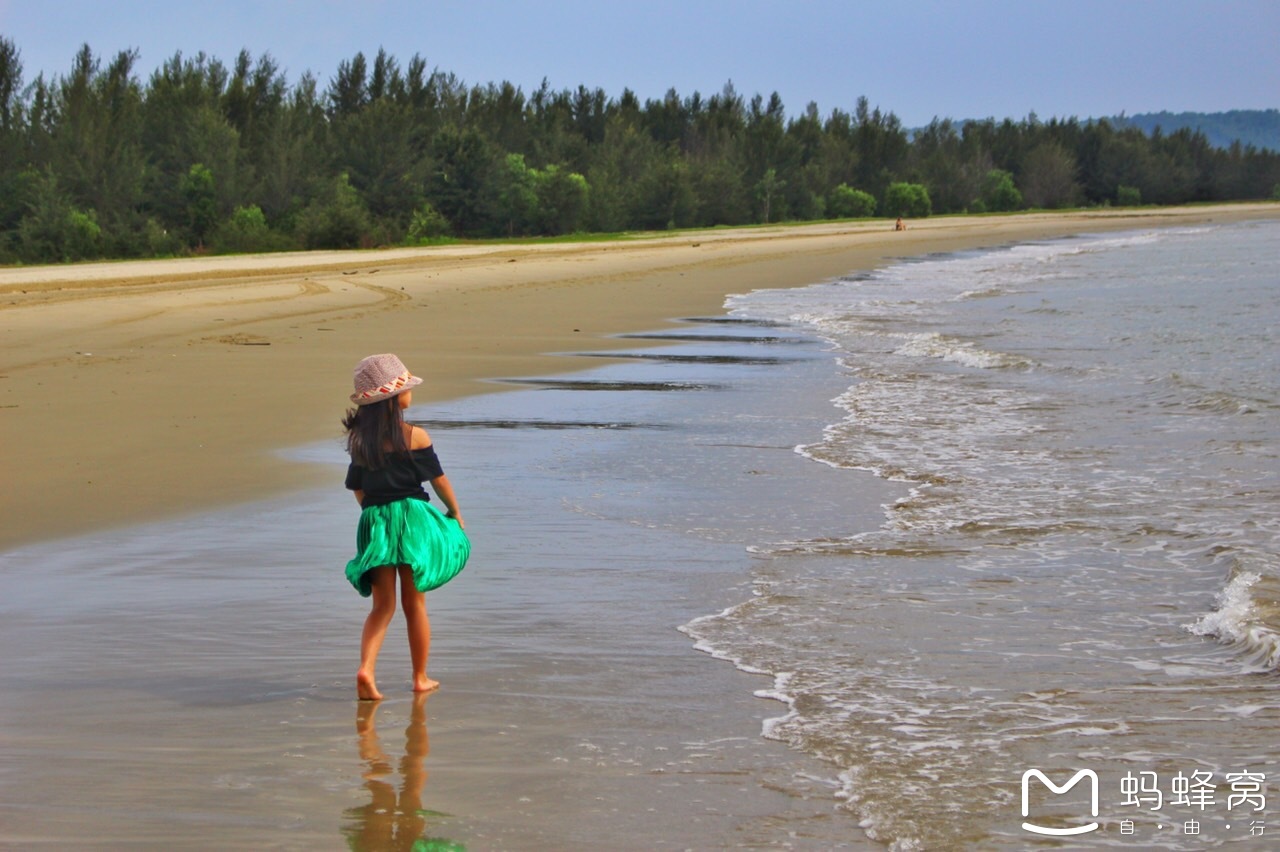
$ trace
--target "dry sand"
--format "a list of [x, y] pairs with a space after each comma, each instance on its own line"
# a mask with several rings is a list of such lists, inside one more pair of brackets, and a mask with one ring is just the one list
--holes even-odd
[[718, 314], [727, 294], [765, 287], [800, 286], [879, 266], [894, 258], [1090, 232], [1280, 217], [1277, 203], [1133, 211], [1101, 211], [988, 218], [952, 217], [914, 221], [900, 234], [886, 221], [704, 231], [614, 242], [471, 246], [109, 263], [0, 270], [0, 439], [6, 495], [0, 547], [277, 494], [317, 482], [333, 472], [286, 460], [274, 450], [339, 435], [353, 365], [366, 354], [393, 350], [427, 382], [414, 393], [416, 404], [501, 388], [485, 380], [567, 370], [572, 364], [554, 353], [609, 347], [611, 334], [659, 328], [675, 317]]

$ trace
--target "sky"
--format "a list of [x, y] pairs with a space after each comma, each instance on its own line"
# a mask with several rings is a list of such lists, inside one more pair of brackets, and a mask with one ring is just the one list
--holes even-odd
[[814, 101], [824, 117], [836, 108], [852, 113], [860, 96], [914, 128], [938, 118], [1087, 118], [1161, 111], [1215, 111], [1280, 108], [1280, 0], [785, 0], [541, 0], [215, 0], [192, 4], [178, 0], [0, 0], [0, 35], [17, 45], [28, 84], [41, 72], [52, 78], [66, 73], [84, 43], [106, 62], [122, 50], [137, 49], [140, 78], [180, 51], [187, 58], [202, 52], [231, 66], [240, 50], [273, 56], [291, 85], [309, 69], [324, 89], [341, 63], [362, 51], [371, 61], [381, 47], [403, 67], [418, 53], [430, 68], [454, 74], [468, 85], [511, 82], [530, 94], [546, 79], [553, 90], [599, 87], [615, 99], [628, 87], [642, 99], [660, 98], [673, 87], [681, 97], [718, 94], [729, 81], [742, 96], [779, 94], [790, 117]]

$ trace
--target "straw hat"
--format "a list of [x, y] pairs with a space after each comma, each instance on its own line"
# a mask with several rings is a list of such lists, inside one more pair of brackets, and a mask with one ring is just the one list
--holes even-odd
[[349, 399], [358, 406], [362, 406], [395, 396], [422, 383], [422, 379], [411, 374], [398, 357], [393, 354], [380, 354], [367, 357], [360, 362], [354, 372], [354, 392]]

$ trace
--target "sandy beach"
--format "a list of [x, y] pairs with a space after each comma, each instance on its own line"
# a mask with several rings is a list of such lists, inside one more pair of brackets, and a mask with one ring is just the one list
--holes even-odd
[[265, 497], [319, 481], [329, 472], [283, 460], [271, 451], [337, 435], [353, 364], [370, 352], [395, 351], [428, 381], [416, 394], [418, 404], [495, 390], [488, 379], [565, 370], [568, 359], [549, 354], [614, 345], [611, 334], [658, 327], [673, 318], [718, 313], [727, 294], [765, 287], [802, 285], [881, 265], [888, 259], [1085, 232], [1280, 217], [1278, 204], [1255, 204], [1128, 211], [1098, 211], [991, 218], [948, 217], [916, 221], [902, 234], [881, 221], [692, 232], [616, 242], [470, 246], [109, 263], [0, 270], [0, 370], [3, 469], [8, 482], [0, 547]]
[[[882, 222], [704, 232], [603, 243], [475, 246], [0, 270], [2, 467], [9, 479], [0, 544], [0, 573], [13, 580], [0, 607], [0, 847], [207, 848], [498, 849], [879, 848], [842, 804], [830, 764], [760, 734], [785, 711], [772, 681], [698, 650], [688, 625], [755, 597], [772, 564], [748, 552], [753, 543], [875, 528], [904, 487], [867, 473], [809, 464], [793, 450], [832, 421], [830, 398], [848, 384], [823, 342], [788, 327], [721, 322], [726, 294], [822, 282], [910, 257], [1087, 233], [1280, 218], [1280, 204], [917, 221], [905, 234]], [[357, 703], [352, 685], [359, 627], [369, 606], [340, 577], [358, 510], [343, 489], [340, 426], [355, 362], [372, 352], [395, 351], [424, 379], [409, 414], [429, 423], [463, 506], [476, 550], [462, 578], [431, 594], [431, 673], [444, 687], [425, 701], [412, 699], [400, 615], [381, 656], [379, 683], [388, 697], [375, 708]], [[842, 652], [887, 656], [905, 618]]]

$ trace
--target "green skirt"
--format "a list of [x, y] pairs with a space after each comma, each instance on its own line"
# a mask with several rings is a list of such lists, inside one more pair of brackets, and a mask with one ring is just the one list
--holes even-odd
[[368, 572], [376, 567], [406, 565], [412, 568], [416, 588], [424, 593], [445, 584], [460, 572], [467, 562], [471, 547], [468, 537], [456, 521], [447, 517], [432, 505], [420, 499], [406, 498], [386, 505], [366, 507], [361, 514], [357, 531], [357, 556], [346, 565], [346, 577], [362, 596], [370, 597], [372, 589]]

